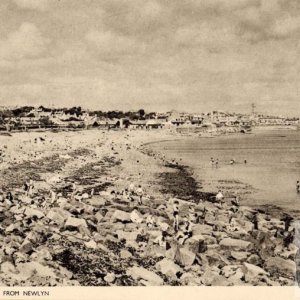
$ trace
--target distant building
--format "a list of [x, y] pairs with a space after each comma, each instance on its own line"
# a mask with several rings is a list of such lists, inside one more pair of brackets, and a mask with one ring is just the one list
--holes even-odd
[[263, 116], [259, 118], [259, 124], [264, 125], [284, 125], [285, 121], [285, 118], [279, 117], [267, 116]]
[[141, 129], [146, 128], [146, 122], [148, 121], [144, 120], [135, 120], [137, 121], [130, 120], [130, 122], [128, 126], [128, 128], [135, 129]]
[[165, 125], [166, 120], [160, 119], [150, 119], [152, 120], [147, 120], [146, 123], [146, 128], [149, 129], [156, 129], [163, 128]]

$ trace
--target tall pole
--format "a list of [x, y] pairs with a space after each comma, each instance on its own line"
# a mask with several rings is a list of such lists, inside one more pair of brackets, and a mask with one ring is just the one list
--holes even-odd
[[256, 106], [253, 102], [251, 106], [252, 108], [252, 115], [256, 114], [255, 113], [255, 110]]

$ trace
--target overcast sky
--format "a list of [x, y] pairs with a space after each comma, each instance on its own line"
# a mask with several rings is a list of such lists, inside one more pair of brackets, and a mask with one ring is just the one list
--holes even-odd
[[216, 110], [251, 112], [251, 103], [255, 103], [259, 112], [282, 115], [300, 116], [300, 0], [294, 0], [21, 0], [0, 0], [0, 105], [31, 105], [80, 106], [105, 110], [116, 109], [126, 110], [144, 108], [148, 110], [164, 111], [174, 109], [193, 112]]

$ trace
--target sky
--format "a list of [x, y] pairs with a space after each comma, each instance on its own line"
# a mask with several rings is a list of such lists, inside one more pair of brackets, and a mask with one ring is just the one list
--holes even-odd
[[0, 0], [0, 106], [11, 105], [81, 106], [85, 108], [103, 110], [133, 110], [143, 108], [147, 111], [167, 111], [172, 109], [189, 112], [207, 112], [212, 110], [233, 111], [246, 113], [251, 111], [251, 103], [255, 104], [258, 112], [276, 115], [300, 116], [300, 55], [300, 0], [81, 0]]

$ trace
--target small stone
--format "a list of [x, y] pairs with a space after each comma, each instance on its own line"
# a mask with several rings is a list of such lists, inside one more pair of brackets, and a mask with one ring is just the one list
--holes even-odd
[[88, 241], [90, 242], [85, 242], [84, 244], [87, 248], [92, 249], [97, 249], [97, 243], [93, 240]]
[[104, 278], [105, 282], [109, 283], [113, 283], [114, 282], [116, 277], [115, 276], [113, 273], [108, 273]]
[[120, 255], [121, 259], [127, 259], [132, 257], [132, 254], [128, 251], [123, 249], [120, 251]]

